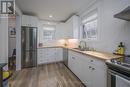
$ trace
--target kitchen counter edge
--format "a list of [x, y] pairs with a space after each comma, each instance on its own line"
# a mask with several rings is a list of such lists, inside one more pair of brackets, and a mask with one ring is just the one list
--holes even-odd
[[113, 54], [111, 53], [104, 52], [92, 51], [81, 51], [70, 47], [60, 46], [45, 46], [41, 47], [38, 47], [38, 49], [49, 48], [65, 48], [69, 50], [77, 52], [87, 56], [91, 56], [105, 61], [117, 58], [122, 58], [122, 56]]

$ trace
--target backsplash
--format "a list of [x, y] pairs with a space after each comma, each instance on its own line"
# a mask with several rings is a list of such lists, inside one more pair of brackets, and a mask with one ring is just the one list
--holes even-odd
[[48, 41], [50, 40], [46, 41], [45, 40], [41, 43], [40, 44], [39, 42], [40, 46], [42, 45], [43, 46], [65, 46], [66, 45], [68, 47], [73, 48], [77, 48], [79, 44], [79, 41], [76, 39], [66, 39], [68, 40], [64, 39], [60, 39], [62, 40], [52, 40]]

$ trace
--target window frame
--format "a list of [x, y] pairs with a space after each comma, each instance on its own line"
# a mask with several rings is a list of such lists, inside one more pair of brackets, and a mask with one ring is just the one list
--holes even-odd
[[[98, 19], [99, 16], [97, 7], [96, 9], [94, 9], [88, 12], [85, 16], [81, 18], [81, 24], [80, 37], [82, 40], [93, 41], [97, 41], [99, 37], [98, 35], [99, 33], [99, 17]], [[87, 36], [87, 34], [86, 35], [86, 37], [83, 37], [83, 30], [85, 31], [87, 30], [85, 30], [84, 29], [85, 25], [85, 24], [90, 23], [95, 21], [97, 21], [95, 31], [96, 34], [95, 37], [91, 37], [91, 38]], [[84, 32], [86, 33], [87, 33], [87, 32]], [[95, 16], [95, 17], [94, 18], [94, 16]], [[94, 29], [93, 28], [93, 30], [94, 30]]]
[[[43, 25], [42, 29], [43, 27], [43, 32], [42, 30], [43, 34], [43, 40], [48, 41], [56, 39], [55, 38], [55, 36], [56, 26], [52, 25]], [[45, 32], [51, 33], [50, 37], [52, 38], [49, 38], [49, 36], [45, 36]], [[50, 31], [49, 29], [50, 27]], [[52, 29], [51, 30], [51, 28], [52, 28]]]

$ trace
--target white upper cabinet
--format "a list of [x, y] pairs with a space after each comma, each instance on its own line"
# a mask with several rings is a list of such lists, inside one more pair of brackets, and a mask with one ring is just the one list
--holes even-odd
[[60, 23], [56, 25], [55, 39], [57, 40], [62, 39], [78, 39], [79, 37], [79, 17], [75, 15], [73, 16], [64, 23]]
[[79, 37], [79, 17], [75, 15], [73, 16], [68, 20], [66, 22], [66, 32], [68, 32], [68, 38], [73, 39], [78, 39]]
[[67, 35], [68, 32], [66, 30], [66, 24], [64, 23], [60, 23], [56, 25], [55, 38], [56, 40], [68, 38], [68, 33]]
[[33, 16], [26, 15], [22, 15], [22, 26], [37, 27], [38, 25], [38, 21], [37, 17]]

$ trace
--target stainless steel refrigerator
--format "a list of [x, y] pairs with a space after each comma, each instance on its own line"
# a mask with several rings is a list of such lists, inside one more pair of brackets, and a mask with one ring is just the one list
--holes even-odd
[[37, 66], [37, 28], [35, 27], [26, 27], [22, 26], [21, 35], [21, 60], [22, 64], [21, 62], [22, 68], [26, 68], [33, 67]]

